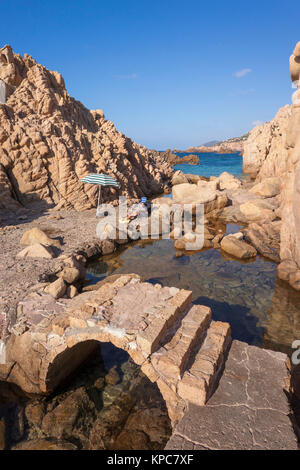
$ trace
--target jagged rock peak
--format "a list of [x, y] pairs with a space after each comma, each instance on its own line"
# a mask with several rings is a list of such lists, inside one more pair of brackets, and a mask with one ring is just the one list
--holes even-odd
[[24, 205], [41, 200], [47, 204], [55, 205], [59, 208], [72, 207], [78, 210], [88, 209], [96, 205], [97, 187], [81, 183], [80, 179], [91, 172], [105, 172], [115, 177], [120, 184], [120, 191], [110, 188], [104, 188], [104, 199], [113, 200], [120, 194], [135, 198], [161, 193], [173, 172], [171, 168], [156, 151], [151, 151], [133, 141], [117, 130], [111, 121], [106, 120], [102, 110], [89, 110], [67, 93], [64, 80], [59, 72], [50, 70], [38, 63], [27, 53], [22, 57], [14, 52], [10, 46], [6, 45], [0, 51], [0, 79], [5, 87], [5, 104], [0, 104], [0, 209], [13, 209], [20, 204]]

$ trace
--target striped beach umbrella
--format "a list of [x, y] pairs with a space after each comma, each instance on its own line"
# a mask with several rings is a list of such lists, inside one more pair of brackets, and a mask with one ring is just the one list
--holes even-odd
[[81, 179], [82, 182], [90, 184], [95, 184], [99, 185], [98, 206], [99, 208], [101, 193], [101, 186], [110, 186], [119, 187], [119, 185], [117, 181], [112, 177], [103, 173], [98, 174], [96, 173], [92, 173], [88, 175]]

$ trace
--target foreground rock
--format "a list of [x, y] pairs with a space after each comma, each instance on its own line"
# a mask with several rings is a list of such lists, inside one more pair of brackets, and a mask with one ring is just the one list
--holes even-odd
[[166, 447], [166, 450], [298, 450], [298, 444], [290, 415], [291, 411], [286, 394], [288, 372], [286, 364], [286, 355], [265, 350], [236, 341], [234, 341], [230, 350], [225, 369], [217, 390], [204, 407], [199, 407], [191, 405], [183, 418], [176, 427]]
[[0, 162], [0, 209], [14, 210], [28, 204], [42, 201], [47, 205], [55, 205], [59, 208], [89, 209], [96, 206], [98, 186], [81, 183], [80, 179], [91, 172], [103, 172], [114, 176], [121, 186], [119, 192], [110, 187], [103, 189], [104, 200], [114, 200], [121, 194], [136, 198], [143, 196], [149, 197], [163, 191], [173, 173], [171, 166], [158, 152], [151, 151], [131, 140], [116, 130], [112, 122], [106, 120], [102, 110], [90, 111], [79, 102], [68, 95], [63, 78], [58, 72], [49, 71], [26, 53], [23, 58], [13, 52], [10, 46], [5, 46], [0, 51], [2, 58], [0, 76], [6, 87], [6, 104], [0, 104], [1, 141]]
[[[150, 381], [156, 384], [165, 401], [171, 421], [175, 423], [182, 415], [188, 403], [204, 404], [213, 391], [222, 368], [231, 339], [230, 326], [226, 323], [212, 321], [210, 308], [198, 305], [191, 306], [192, 292], [141, 282], [139, 278], [130, 275], [121, 275], [112, 282], [107, 281], [96, 290], [82, 293], [71, 300], [55, 303], [52, 297], [59, 298], [67, 288], [61, 277], [45, 289], [49, 296], [39, 294], [38, 307], [33, 304], [34, 299], [30, 296], [29, 305], [23, 304], [23, 317], [8, 340], [6, 349], [7, 363], [0, 366], [0, 378], [17, 384], [28, 393], [48, 393], [52, 391], [84, 362], [97, 347], [98, 342], [109, 342], [126, 351]], [[58, 421], [65, 408], [61, 407], [44, 418], [43, 424], [46, 428]], [[72, 427], [78, 416], [78, 409], [73, 407], [73, 401], [70, 397], [71, 410], [63, 419]], [[120, 377], [113, 369], [105, 378], [108, 383], [116, 386]], [[56, 437], [63, 437], [58, 425]], [[40, 304], [44, 300], [43, 311]]]
[[45, 292], [49, 294], [56, 299], [57, 299], [64, 296], [65, 292], [66, 294], [67, 287], [63, 279], [60, 278], [50, 284], [45, 288]]

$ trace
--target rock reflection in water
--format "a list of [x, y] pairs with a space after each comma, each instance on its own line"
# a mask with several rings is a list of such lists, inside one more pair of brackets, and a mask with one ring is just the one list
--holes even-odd
[[263, 347], [270, 349], [274, 349], [275, 348], [283, 352], [291, 352], [291, 346], [294, 340], [300, 340], [300, 294], [289, 286], [288, 284], [278, 279], [277, 279], [275, 288], [272, 299], [272, 304], [270, 308], [267, 312], [268, 318], [265, 331], [263, 337]]
[[[163, 449], [171, 433], [171, 425], [164, 401], [156, 385], [150, 382], [125, 352], [108, 343], [103, 343], [95, 354], [76, 374], [66, 385], [62, 386], [50, 396], [33, 399], [6, 392], [7, 385], [0, 387], [0, 414], [7, 425], [6, 434], [6, 448], [19, 449]], [[13, 423], [9, 424], [8, 415]]]
[[[300, 294], [294, 291], [292, 296], [289, 286], [276, 280], [276, 264], [259, 257], [249, 262], [236, 260], [222, 252], [213, 249], [203, 250], [199, 252], [179, 252], [174, 250], [174, 243], [170, 240], [161, 240], [157, 241], [140, 241], [116, 254], [106, 257], [100, 262], [96, 261], [89, 265], [88, 277], [93, 283], [112, 273], [137, 273], [145, 280], [166, 285], [193, 290], [193, 302], [211, 306], [215, 320], [228, 321], [231, 325], [233, 338], [252, 344], [286, 352], [290, 352], [291, 341], [297, 330], [299, 334], [300, 308]], [[237, 227], [227, 227], [229, 231], [236, 231]]]

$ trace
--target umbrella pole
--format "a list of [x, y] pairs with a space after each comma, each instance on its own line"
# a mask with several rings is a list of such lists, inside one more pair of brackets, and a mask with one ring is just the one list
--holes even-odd
[[97, 209], [98, 209], [100, 204], [101, 198], [101, 185], [99, 185], [98, 201], [98, 204]]

